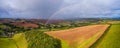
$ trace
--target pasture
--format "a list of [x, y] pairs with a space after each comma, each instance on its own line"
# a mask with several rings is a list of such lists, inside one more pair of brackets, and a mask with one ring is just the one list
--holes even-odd
[[20, 33], [15, 35], [11, 38], [0, 38], [0, 48], [27, 48], [27, 41], [26, 41], [24, 33]]
[[111, 25], [111, 27], [107, 30], [109, 31], [105, 31], [107, 32], [94, 44], [89, 48], [120, 48], [120, 24], [115, 24]]

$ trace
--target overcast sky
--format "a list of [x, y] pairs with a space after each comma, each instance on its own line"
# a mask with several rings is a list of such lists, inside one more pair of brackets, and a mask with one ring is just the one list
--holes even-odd
[[0, 18], [30, 18], [45, 19], [62, 19], [77, 18], [84, 18], [99, 17], [120, 17], [120, 0], [0, 0]]

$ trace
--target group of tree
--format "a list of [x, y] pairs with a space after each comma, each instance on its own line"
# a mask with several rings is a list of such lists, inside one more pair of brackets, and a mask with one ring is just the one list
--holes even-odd
[[11, 37], [16, 33], [24, 32], [30, 30], [30, 29], [22, 27], [23, 26], [16, 26], [6, 23], [4, 24], [0, 24], [0, 37]]
[[50, 31], [56, 29], [66, 29], [70, 28], [79, 27], [91, 24], [89, 22], [87, 23], [82, 23], [76, 22], [72, 22], [70, 23], [66, 23], [54, 24], [44, 24], [40, 23], [39, 25], [39, 29], [49, 29]]

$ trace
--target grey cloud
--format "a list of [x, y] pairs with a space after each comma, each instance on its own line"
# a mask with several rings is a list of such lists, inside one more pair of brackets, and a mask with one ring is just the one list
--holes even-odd
[[[55, 19], [53, 18], [60, 19], [73, 18], [82, 18], [91, 17], [100, 16], [98, 17], [103, 16], [108, 16], [106, 17], [112, 16], [116, 16], [117, 14], [117, 17], [120, 11], [117, 11], [120, 9], [119, 4], [120, 6], [119, 2], [120, 2], [119, 0], [80, 0], [82, 1], [76, 4], [74, 4], [70, 6], [63, 8], [54, 14], [52, 15], [51, 19]], [[118, 10], [113, 10], [116, 9]]]
[[119, 0], [0, 0], [0, 15], [1, 13], [0, 17], [18, 18], [36, 18], [40, 19], [38, 18], [46, 19], [50, 18], [51, 19], [61, 19], [78, 18], [89, 17], [108, 16], [108, 17], [111, 16], [119, 16], [120, 14], [120, 7], [119, 7], [120, 5]]
[[45, 18], [45, 19], [50, 17], [51, 15], [59, 9], [62, 3], [62, 0], [52, 0], [54, 1], [48, 0], [0, 0], [1, 1], [0, 4], [1, 4], [0, 7], [4, 8], [5, 9], [9, 12], [10, 15], [8, 15], [9, 17], [22, 18]]

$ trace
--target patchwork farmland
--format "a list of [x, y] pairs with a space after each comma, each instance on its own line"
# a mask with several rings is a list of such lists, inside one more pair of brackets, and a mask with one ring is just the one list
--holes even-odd
[[[61, 25], [57, 25], [53, 24], [46, 26], [48, 27], [43, 27], [45, 26], [44, 24], [40, 24], [41, 26], [38, 28], [34, 29], [34, 28], [30, 30], [24, 30], [22, 29], [25, 29], [21, 27], [19, 28], [20, 27], [12, 28], [14, 29], [18, 29], [14, 31], [17, 31], [13, 33], [14, 35], [10, 37], [8, 33], [8, 37], [6, 36], [5, 35], [6, 32], [6, 35], [7, 35], [6, 31], [5, 34], [4, 32], [3, 34], [4, 28], [9, 27], [9, 29], [13, 27], [10, 25], [4, 24], [2, 25], [1, 23], [1, 31], [2, 35], [3, 35], [5, 36], [2, 36], [1, 35], [0, 42], [0, 48], [49, 48], [47, 47], [52, 48], [120, 48], [120, 38], [119, 40], [120, 34], [119, 36], [120, 32], [120, 29], [119, 31], [120, 26], [119, 22], [115, 23], [117, 22], [102, 22], [102, 24], [92, 24], [90, 23], [86, 25], [88, 26], [84, 25], [80, 26], [76, 26], [77, 25], [76, 24], [69, 25], [71, 24], [69, 24], [65, 26]], [[22, 30], [24, 31], [18, 31], [18, 30]], [[7, 31], [7, 32], [11, 33], [11, 32]], [[12, 29], [11, 29], [10, 31], [12, 31]], [[57, 27], [59, 28], [54, 28]], [[38, 24], [36, 24], [38, 25], [40, 25]], [[81, 25], [80, 23], [79, 25]], [[74, 26], [72, 25], [76, 25]]]

